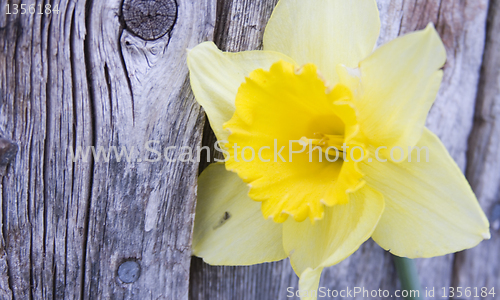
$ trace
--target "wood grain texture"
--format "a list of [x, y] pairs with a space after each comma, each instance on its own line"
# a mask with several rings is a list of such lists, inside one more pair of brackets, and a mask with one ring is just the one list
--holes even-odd
[[[490, 220], [492, 239], [483, 242], [475, 248], [458, 254], [455, 263], [453, 281], [453, 286], [487, 287], [489, 292], [493, 286], [496, 293], [500, 288], [500, 262], [498, 256], [500, 244], [500, 126], [500, 1], [494, 0], [490, 2], [487, 36], [485, 50], [477, 100], [474, 124], [469, 140], [467, 176], [482, 206]], [[499, 296], [488, 295], [485, 299], [497, 299]]]
[[[115, 160], [80, 159], [73, 162], [71, 152], [78, 147], [103, 147], [107, 150], [112, 146], [142, 149], [136, 158], [156, 159], [155, 153], [145, 152], [144, 145], [149, 140], [159, 141], [150, 147], [161, 152], [166, 146], [196, 146], [200, 143], [204, 117], [191, 94], [186, 63], [186, 49], [212, 37], [215, 18], [215, 2], [211, 0], [177, 0], [177, 19], [168, 33], [155, 40], [145, 41], [125, 29], [121, 17], [122, 1], [51, 1], [52, 6], [58, 5], [59, 13], [45, 14], [5, 14], [6, 0], [1, 0], [0, 8], [0, 130], [20, 147], [17, 155], [1, 178], [0, 295], [0, 299], [187, 299], [188, 293], [191, 235], [194, 213], [197, 164], [193, 162], [128, 162]], [[119, 279], [117, 269], [126, 260], [136, 261], [140, 267], [140, 275], [130, 284]], [[23, 1], [28, 6], [48, 3], [43, 1]], [[9, 0], [9, 5], [21, 3]]]
[[[424, 28], [429, 22], [433, 22], [441, 36], [446, 47], [448, 59], [444, 69], [444, 79], [437, 99], [429, 115], [427, 126], [439, 136], [461, 168], [465, 170], [466, 162], [467, 140], [472, 127], [475, 102], [484, 47], [486, 18], [488, 5], [488, 0], [472, 1], [429, 1], [378, 0], [378, 4], [382, 23], [381, 33], [378, 43], [380, 45], [406, 33]], [[215, 267], [206, 265], [199, 258], [192, 258], [190, 299], [283, 299], [287, 299], [287, 287], [297, 288], [297, 279], [287, 261], [247, 267]], [[363, 287], [371, 290], [386, 289], [392, 292], [400, 288], [391, 256], [369, 239], [356, 253], [339, 264], [324, 271], [320, 285], [332, 289]], [[277, 1], [266, 1], [254, 2], [241, 0], [223, 0], [218, 2], [218, 14], [215, 41], [220, 48], [227, 51], [253, 50], [261, 48], [262, 37], [265, 26], [272, 10]], [[423, 287], [438, 288], [451, 285], [454, 259], [453, 255], [417, 261]], [[205, 128], [204, 145], [211, 145], [215, 140], [209, 129]], [[269, 281], [275, 283], [270, 286]]]
[[[0, 137], [0, 176], [5, 175], [10, 164], [15, 157], [17, 153], [18, 146], [12, 141], [3, 137], [3, 133]], [[8, 274], [7, 256], [5, 250], [5, 241], [3, 235], [3, 224], [0, 224], [0, 274]], [[8, 276], [0, 276], [0, 299], [7, 299], [12, 298], [12, 292], [9, 286]], [[0, 220], [4, 219], [3, 218], [3, 212], [0, 208]], [[0, 195], [0, 207], [2, 207], [3, 199]], [[1, 180], [0, 182], [0, 189], [3, 189]]]

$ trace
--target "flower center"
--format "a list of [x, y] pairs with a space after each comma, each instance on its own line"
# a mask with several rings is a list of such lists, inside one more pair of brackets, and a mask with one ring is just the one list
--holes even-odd
[[[250, 187], [249, 195], [251, 199], [262, 202], [262, 211], [265, 218], [271, 218], [277, 222], [284, 222], [290, 215], [297, 221], [302, 221], [309, 217], [312, 222], [323, 218], [325, 204], [329, 206], [348, 203], [348, 193], [355, 191], [363, 184], [362, 175], [358, 170], [356, 162], [342, 159], [346, 151], [342, 146], [363, 145], [357, 138], [359, 130], [351, 93], [346, 87], [339, 85], [329, 90], [319, 76], [315, 65], [308, 64], [299, 69], [288, 63], [281, 61], [274, 64], [268, 72], [261, 69], [253, 71], [239, 89], [236, 100], [236, 110], [232, 118], [223, 127], [231, 132], [226, 147], [230, 154], [226, 162], [226, 168], [237, 173]], [[340, 154], [336, 160], [331, 159], [337, 152]]]
[[314, 147], [320, 147], [325, 154], [330, 155], [330, 151], [344, 152], [342, 147], [344, 143], [344, 135], [333, 135], [323, 134], [319, 133], [314, 135], [318, 138], [310, 139], [303, 137], [300, 140], [302, 145], [307, 145], [311, 144]]

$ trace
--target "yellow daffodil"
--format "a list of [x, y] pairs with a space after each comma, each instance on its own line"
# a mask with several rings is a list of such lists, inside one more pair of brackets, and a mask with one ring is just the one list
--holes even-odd
[[322, 270], [341, 261], [357, 250], [370, 236], [383, 248], [398, 256], [413, 258], [438, 256], [473, 247], [490, 236], [488, 222], [465, 178], [439, 139], [425, 127], [426, 117], [438, 91], [446, 58], [444, 46], [433, 26], [398, 38], [374, 50], [381, 26], [375, 0], [280, 0], [266, 28], [262, 51], [223, 53], [211, 42], [202, 43], [188, 52], [188, 61], [192, 88], [196, 98], [206, 111], [211, 125], [226, 154], [226, 163], [211, 164], [200, 176], [193, 242], [193, 253], [213, 265], [248, 265], [279, 260], [289, 257], [294, 270], [300, 278], [299, 289], [312, 291], [317, 288]]

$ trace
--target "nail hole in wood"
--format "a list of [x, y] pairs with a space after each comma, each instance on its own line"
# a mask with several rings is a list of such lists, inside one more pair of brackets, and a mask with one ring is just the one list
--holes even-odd
[[120, 280], [125, 283], [131, 283], [135, 282], [139, 278], [141, 270], [140, 266], [138, 262], [134, 260], [130, 260], [123, 262], [119, 267], [117, 272]]
[[152, 40], [160, 38], [168, 32], [170, 32], [177, 18], [177, 4], [175, 0], [125, 0], [122, 7], [123, 19], [126, 25], [126, 29], [145, 40]]

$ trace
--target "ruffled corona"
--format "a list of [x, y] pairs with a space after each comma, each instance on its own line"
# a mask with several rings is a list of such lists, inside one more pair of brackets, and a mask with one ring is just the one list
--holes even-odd
[[348, 88], [339, 84], [332, 89], [325, 85], [315, 65], [307, 64], [298, 69], [283, 60], [271, 65], [270, 72], [260, 69], [253, 71], [239, 89], [236, 98], [236, 111], [232, 118], [223, 126], [230, 131], [229, 142], [226, 146], [230, 154], [226, 165], [227, 169], [236, 172], [250, 187], [249, 195], [253, 200], [262, 202], [262, 211], [265, 218], [271, 218], [276, 222], [284, 222], [290, 214], [297, 221], [302, 221], [309, 217], [311, 222], [322, 219], [324, 214], [324, 205], [330, 206], [348, 203], [348, 194], [360, 188], [363, 184], [362, 175], [357, 166], [358, 162], [367, 159], [368, 153], [362, 139], [357, 122], [355, 106], [352, 102], [352, 94]]

